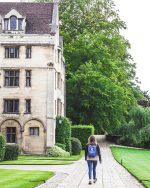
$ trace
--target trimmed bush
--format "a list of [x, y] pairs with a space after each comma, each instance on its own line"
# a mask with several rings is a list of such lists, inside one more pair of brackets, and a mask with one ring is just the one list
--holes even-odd
[[63, 149], [64, 150], [66, 150], [66, 145], [65, 144], [57, 143], [55, 145]]
[[17, 160], [18, 159], [19, 151], [19, 145], [15, 144], [6, 144], [6, 148], [5, 153], [4, 160]]
[[72, 135], [72, 137], [78, 138], [81, 142], [82, 146], [83, 150], [84, 149], [88, 141], [88, 138], [92, 135], [94, 135], [94, 127], [91, 125], [75, 125], [71, 127]]
[[53, 157], [67, 157], [71, 155], [69, 154], [71, 153], [67, 152], [61, 148], [57, 146], [55, 146], [51, 147], [48, 151], [48, 156]]
[[66, 146], [66, 151], [71, 152], [71, 122], [68, 118], [64, 117], [57, 117], [56, 122], [56, 143], [58, 143], [65, 144]]
[[72, 147], [72, 155], [79, 155], [81, 151], [82, 147], [80, 140], [77, 138], [72, 137], [71, 139]]
[[0, 161], [3, 161], [5, 153], [6, 141], [5, 136], [1, 134], [0, 135]]

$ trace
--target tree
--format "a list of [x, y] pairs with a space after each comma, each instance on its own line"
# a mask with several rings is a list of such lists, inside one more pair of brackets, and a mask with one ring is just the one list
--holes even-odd
[[97, 133], [99, 133], [103, 130], [111, 131], [115, 125], [118, 125], [126, 119], [128, 112], [136, 102], [137, 91], [133, 81], [135, 78], [135, 64], [131, 63], [132, 61], [131, 55], [127, 52], [130, 47], [129, 41], [120, 35], [120, 30], [126, 28], [125, 23], [119, 18], [118, 13], [115, 9], [115, 6], [112, 0], [60, 0], [60, 22], [61, 20], [60, 30], [61, 34], [64, 38], [64, 53], [66, 61], [67, 95], [67, 116], [75, 123], [91, 124], [95, 125]]
[[[90, 124], [94, 124], [97, 133], [104, 132], [102, 131], [106, 130], [110, 132], [114, 127], [114, 126], [118, 125], [125, 120], [125, 115], [127, 115], [132, 104], [133, 106], [135, 101], [134, 96], [130, 87], [127, 87], [120, 84], [117, 79], [117, 76], [114, 74], [110, 76], [103, 73], [102, 63], [98, 62], [95, 64], [89, 62], [85, 65], [82, 65], [76, 73], [71, 77], [73, 78], [68, 80], [68, 85], [67, 90], [68, 96], [67, 100], [70, 105], [68, 105], [68, 116], [71, 117], [72, 121], [81, 124], [86, 124], [84, 123]], [[110, 65], [113, 69], [113, 62], [110, 62]]]

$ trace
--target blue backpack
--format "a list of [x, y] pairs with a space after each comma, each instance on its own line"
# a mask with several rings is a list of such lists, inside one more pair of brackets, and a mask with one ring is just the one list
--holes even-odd
[[97, 153], [97, 145], [89, 145], [88, 148], [88, 155], [89, 159], [91, 157], [96, 157]]

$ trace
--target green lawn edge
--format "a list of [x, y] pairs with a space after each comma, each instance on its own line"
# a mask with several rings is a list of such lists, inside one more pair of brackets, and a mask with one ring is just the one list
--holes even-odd
[[67, 157], [55, 157], [39, 156], [35, 156], [23, 155], [18, 157], [18, 160], [4, 161], [0, 161], [0, 165], [69, 165], [74, 163], [74, 161], [80, 160], [82, 157], [84, 153], [84, 151], [83, 151], [79, 154], [81, 155], [74, 155]]
[[36, 187], [44, 183], [49, 179], [53, 177], [55, 174], [55, 173], [50, 171], [32, 170], [18, 170], [12, 169], [0, 169], [0, 187], [5, 188], [28, 188], [26, 187], [31, 188]]
[[150, 180], [140, 180], [134, 173], [133, 171], [132, 173], [132, 170], [128, 168], [128, 167], [124, 165], [124, 162], [123, 164], [121, 159], [120, 161], [117, 156], [115, 154], [113, 150], [114, 148], [117, 149], [115, 148], [121, 149], [119, 148], [126, 149], [131, 149], [136, 151], [137, 150], [150, 151], [150, 149], [146, 149], [142, 148], [144, 149], [140, 148], [129, 147], [121, 146], [110, 146], [111, 151], [114, 158], [117, 162], [121, 165], [134, 177], [147, 188], [150, 188]]

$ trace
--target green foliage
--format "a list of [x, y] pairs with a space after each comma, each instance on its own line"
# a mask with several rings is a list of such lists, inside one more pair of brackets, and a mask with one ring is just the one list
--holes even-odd
[[4, 135], [0, 134], [0, 161], [3, 161], [5, 153], [6, 141], [6, 139]]
[[150, 123], [150, 108], [144, 108], [140, 106], [138, 106], [134, 108], [133, 109], [130, 113], [131, 120], [132, 118], [133, 120], [134, 121], [137, 128], [139, 129], [144, 127], [148, 124]]
[[147, 127], [143, 127], [139, 132], [137, 136], [138, 138], [138, 143], [140, 147], [149, 148], [150, 150], [150, 126], [145, 126]]
[[72, 155], [79, 155], [81, 152], [82, 146], [80, 140], [77, 138], [72, 137], [71, 139], [72, 147]]
[[63, 149], [64, 150], [66, 150], [66, 145], [65, 144], [57, 143], [55, 145]]
[[72, 137], [78, 138], [81, 142], [82, 146], [83, 150], [84, 149], [88, 141], [88, 138], [92, 135], [94, 135], [94, 127], [91, 125], [75, 125], [77, 126], [73, 126], [71, 127]]
[[6, 149], [5, 153], [4, 160], [17, 160], [19, 155], [19, 145], [15, 144], [6, 144]]
[[[67, 89], [66, 93], [67, 97], [67, 117], [69, 117], [74, 124], [94, 124], [96, 134], [103, 133], [104, 131], [111, 132], [115, 126], [118, 126], [125, 121], [128, 116], [129, 109], [131, 109], [136, 103], [136, 99], [140, 99], [144, 96], [141, 93], [139, 88], [135, 86], [134, 82], [135, 78], [135, 64], [131, 62], [132, 58], [128, 52], [130, 46], [129, 41], [124, 38], [120, 33], [120, 30], [127, 28], [125, 24], [119, 17], [119, 15], [112, 0], [93, 0], [81, 0], [61, 0], [60, 3], [59, 12], [61, 25], [60, 26], [60, 33], [64, 39], [64, 54], [66, 62], [66, 79]], [[59, 143], [65, 143], [64, 141]], [[40, 2], [45, 2], [44, 0]]]
[[[111, 69], [111, 65], [117, 73], [117, 68], [111, 61], [108, 64], [109, 70], [105, 67], [107, 63], [104, 65], [100, 62], [93, 64], [89, 62], [88, 64], [81, 66], [67, 83], [68, 85], [68, 94], [67, 103], [73, 105], [68, 106], [68, 115], [72, 120], [74, 122], [85, 124], [85, 123], [90, 124], [94, 124], [95, 129], [97, 134], [105, 131], [110, 132], [114, 129], [115, 126], [120, 124], [121, 122], [125, 121], [125, 115], [127, 115], [129, 107], [134, 104], [134, 97], [130, 89], [125, 86], [127, 84], [122, 80], [123, 85], [119, 83], [116, 77], [116, 75]], [[113, 73], [111, 78], [111, 72]]]
[[56, 122], [56, 143], [58, 143], [65, 144], [66, 146], [66, 151], [71, 152], [71, 122], [68, 118], [64, 117], [57, 117]]
[[67, 152], [61, 148], [57, 146], [55, 146], [51, 147], [48, 151], [48, 156], [53, 157], [67, 157], [71, 155], [69, 154], [71, 153]]

